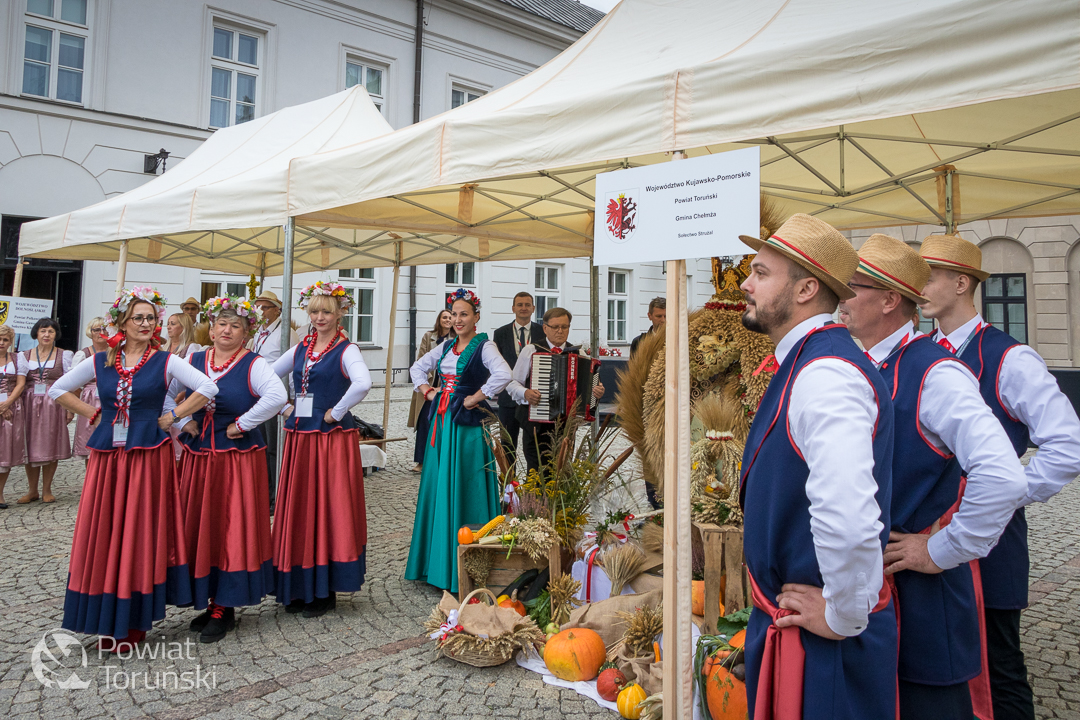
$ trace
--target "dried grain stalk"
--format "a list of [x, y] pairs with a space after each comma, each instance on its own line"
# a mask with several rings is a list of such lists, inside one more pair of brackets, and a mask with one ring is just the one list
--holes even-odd
[[630, 581], [641, 573], [645, 558], [644, 554], [635, 543], [627, 542], [610, 548], [598, 557], [598, 561], [603, 567], [611, 583], [611, 596], [616, 597], [621, 594], [626, 583]]

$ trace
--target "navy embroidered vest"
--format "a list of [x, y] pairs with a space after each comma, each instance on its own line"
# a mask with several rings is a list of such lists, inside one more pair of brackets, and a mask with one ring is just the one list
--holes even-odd
[[[142, 368], [133, 377], [130, 405], [128, 409], [129, 425], [125, 450], [157, 448], [168, 440], [170, 436], [158, 427], [158, 419], [162, 414], [168, 387], [166, 372], [169, 354], [160, 350], [153, 353]], [[104, 451], [113, 451], [113, 424], [117, 417], [117, 388], [120, 376], [113, 365], [107, 365], [107, 352], [99, 352], [93, 358], [102, 415], [87, 444], [88, 448]]]
[[[246, 431], [241, 438], [234, 440], [227, 436], [227, 427], [254, 406], [260, 398], [251, 388], [250, 379], [251, 367], [259, 355], [249, 351], [231, 365], [226, 372], [215, 380], [219, 394], [207, 405], [192, 416], [199, 428], [199, 434], [194, 437], [186, 433], [181, 433], [180, 438], [188, 449], [197, 453], [230, 451], [228, 450], [248, 451], [267, 447], [258, 427]], [[206, 374], [209, 370], [206, 361], [208, 350], [192, 353], [188, 360], [197, 369]], [[207, 412], [212, 406], [213, 412]]]
[[[304, 432], [321, 432], [326, 433], [338, 428], [352, 431], [356, 427], [351, 413], [347, 411], [339, 422], [331, 425], [324, 422], [325, 413], [336, 405], [349, 389], [352, 381], [346, 374], [343, 367], [343, 357], [346, 349], [351, 343], [341, 340], [329, 351], [324, 353], [319, 360], [309, 370], [308, 394], [314, 397], [312, 417], [298, 418], [294, 411], [285, 422], [286, 429]], [[297, 395], [301, 392], [307, 348], [306, 339], [296, 349], [294, 355], [293, 386]]]
[[[925, 379], [931, 368], [942, 362], [959, 362], [950, 352], [924, 336], [913, 340], [886, 358], [879, 369], [893, 401], [895, 454], [892, 470], [893, 495], [891, 508], [892, 530], [905, 533], [917, 533], [929, 527], [946, 513], [958, 498], [962, 471], [955, 456], [934, 447], [924, 436], [918, 418], [920, 398]], [[893, 576], [897, 589], [901, 622], [898, 675], [904, 681], [933, 685], [957, 684], [978, 676], [981, 666], [978, 618], [975, 609], [975, 594], [970, 566], [966, 563], [939, 574], [925, 574], [912, 571], [901, 571]]]
[[[1029, 562], [1026, 514], [1021, 507], [1015, 512], [994, 549], [980, 562], [983, 584], [985, 607], [993, 609], [1021, 609], [1027, 607]], [[1028, 426], [1011, 417], [1001, 402], [998, 389], [999, 374], [1003, 360], [1007, 352], [1020, 344], [1014, 338], [990, 325], [986, 325], [971, 338], [960, 357], [970, 367], [977, 378], [983, 398], [1003, 427], [1018, 457], [1026, 453], [1029, 437]]]
[[[487, 333], [478, 333], [457, 359], [457, 374], [452, 395], [447, 406], [447, 411], [452, 421], [459, 425], [470, 426], [480, 426], [484, 419], [486, 406], [483, 402], [474, 409], [466, 409], [463, 404], [465, 398], [479, 391], [490, 377], [490, 371], [483, 362], [482, 349], [488, 338]], [[442, 371], [442, 360], [451, 352], [457, 341], [454, 336], [440, 344], [441, 351], [438, 369], [442, 386], [446, 388], [447, 380]], [[429, 418], [434, 422], [439, 402], [432, 402], [429, 411]]]
[[823, 581], [818, 565], [811, 528], [810, 503], [804, 488], [810, 469], [790, 438], [787, 418], [791, 386], [798, 373], [813, 360], [832, 356], [850, 362], [866, 376], [877, 396], [878, 414], [873, 441], [874, 477], [878, 485], [875, 498], [880, 508], [882, 524], [881, 545], [883, 551], [890, 531], [891, 475], [893, 448], [893, 416], [891, 400], [881, 376], [855, 344], [846, 328], [840, 325], [828, 325], [809, 334], [792, 349], [770, 383], [757, 412], [745, 446], [742, 469], [741, 489], [744, 512], [744, 545], [747, 566], [764, 593], [774, 599], [784, 583], [797, 583], [823, 587]]

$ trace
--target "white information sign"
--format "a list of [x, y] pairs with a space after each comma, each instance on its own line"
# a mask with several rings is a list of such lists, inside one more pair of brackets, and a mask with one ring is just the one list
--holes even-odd
[[740, 234], [758, 237], [760, 230], [760, 152], [756, 146], [727, 152], [600, 174], [596, 177], [594, 244], [594, 263], [606, 265], [745, 254], [752, 251], [738, 239]]
[[47, 299], [28, 298], [7, 296], [0, 296], [0, 324], [8, 325], [18, 334], [28, 334], [39, 319], [46, 317], [53, 317], [53, 300]]

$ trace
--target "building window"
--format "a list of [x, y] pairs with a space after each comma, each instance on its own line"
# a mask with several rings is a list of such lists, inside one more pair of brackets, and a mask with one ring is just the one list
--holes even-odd
[[252, 33], [215, 26], [213, 32], [211, 71], [210, 128], [222, 128], [252, 120], [256, 115], [260, 67], [260, 37]]
[[986, 321], [1008, 334], [1021, 343], [1027, 343], [1027, 323], [1026, 282], [1024, 274], [996, 274], [990, 276], [983, 285], [983, 295], [984, 317]]
[[355, 269], [339, 270], [339, 279], [359, 279], [374, 280], [374, 268], [362, 268], [360, 269]]
[[209, 299], [220, 296], [221, 283], [211, 282], [201, 282], [201, 301], [204, 305]]
[[357, 85], [364, 86], [377, 109], [384, 114], [385, 98], [384, 94], [386, 69], [373, 66], [366, 62], [350, 57], [346, 62], [345, 85], [347, 89]]
[[451, 109], [457, 108], [482, 96], [485, 93], [455, 85], [451, 89]]
[[27, 0], [26, 7], [29, 17], [25, 28], [22, 94], [30, 95], [74, 103], [82, 103], [87, 37], [87, 0]]
[[449, 286], [476, 286], [476, 262], [464, 262], [466, 263], [446, 264], [446, 273], [445, 271], [446, 283]]
[[559, 266], [536, 264], [534, 275], [534, 291], [536, 311], [536, 316], [541, 318], [546, 311], [552, 308], [560, 306], [559, 300], [560, 280], [560, 270]]
[[626, 342], [627, 338], [628, 274], [626, 271], [613, 271], [608, 272], [607, 330], [607, 341], [612, 342]]
[[373, 320], [374, 316], [373, 305], [374, 288], [347, 288], [354, 302], [349, 310], [341, 319], [342, 326], [347, 335], [356, 343], [369, 344], [373, 343]]
[[236, 297], [247, 298], [249, 294], [249, 290], [246, 283], [241, 283], [231, 282], [226, 284], [226, 294]]

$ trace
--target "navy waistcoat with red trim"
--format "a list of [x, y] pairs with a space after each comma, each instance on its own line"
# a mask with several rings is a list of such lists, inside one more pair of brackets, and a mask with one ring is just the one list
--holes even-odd
[[[350, 412], [346, 412], [340, 421], [334, 424], [327, 424], [324, 420], [325, 413], [336, 405], [349, 389], [352, 381], [345, 373], [343, 365], [344, 352], [351, 343], [340, 339], [335, 346], [321, 356], [320, 360], [309, 369], [308, 395], [313, 395], [313, 408], [311, 417], [298, 418], [295, 412], [290, 415], [285, 424], [287, 429], [303, 432], [329, 432], [337, 428], [348, 430], [355, 429], [355, 423]], [[305, 339], [296, 349], [294, 355], [293, 386], [297, 395], [301, 392], [307, 348]]]
[[[485, 416], [482, 410], [487, 406], [483, 403], [472, 409], [466, 409], [463, 404], [465, 398], [479, 391], [490, 377], [490, 371], [483, 362], [482, 354], [483, 346], [488, 340], [486, 333], [478, 333], [462, 353], [470, 353], [466, 363], [456, 379], [453, 393], [446, 410], [452, 421], [459, 425], [470, 426], [480, 426]], [[438, 369], [443, 387], [447, 385], [442, 371], [442, 361], [457, 342], [456, 338], [452, 337], [439, 346], [442, 350]], [[429, 417], [433, 422], [438, 409], [438, 402], [433, 402], [429, 409]]]
[[[133, 377], [130, 405], [128, 409], [129, 425], [125, 450], [155, 448], [166, 442], [170, 436], [158, 427], [158, 419], [162, 414], [168, 387], [166, 372], [169, 354], [159, 350], [152, 355]], [[117, 388], [120, 376], [113, 365], [107, 365], [107, 352], [99, 352], [93, 358], [99, 397], [101, 404], [101, 416], [98, 424], [87, 443], [88, 448], [105, 451], [113, 450], [113, 424], [117, 414]]]
[[[874, 460], [875, 498], [881, 511], [880, 544], [883, 552], [890, 531], [891, 475], [893, 448], [893, 407], [884, 381], [842, 325], [830, 324], [807, 335], [789, 352], [770, 383], [755, 416], [744, 450], [741, 493], [744, 512], [744, 546], [746, 565], [765, 595], [775, 600], [785, 582], [824, 587], [811, 530], [810, 504], [805, 486], [810, 470], [788, 433], [788, 413], [791, 388], [796, 376], [811, 361], [831, 357], [851, 363], [865, 376], [875, 392], [878, 411], [872, 446]], [[890, 608], [869, 615], [867, 625], [857, 637], [838, 642], [827, 640], [806, 631], [800, 632], [805, 653], [803, 717], [857, 720], [874, 717], [890, 717], [895, 706], [896, 670], [897, 633], [895, 615]], [[746, 644], [747, 686], [749, 697], [754, 698], [770, 617], [755, 609], [751, 615]], [[877, 602], [877, 595], [866, 599], [872, 605]], [[828, 481], [843, 483], [843, 476]]]
[[[1027, 607], [1029, 564], [1026, 512], [1021, 508], [1016, 511], [1004, 531], [998, 543], [988, 556], [980, 561], [983, 584], [985, 607], [993, 609], [1013, 610]], [[972, 370], [978, 379], [983, 398], [1003, 427], [1018, 457], [1026, 453], [1030, 432], [1025, 424], [1011, 417], [1001, 402], [998, 388], [1001, 365], [1007, 352], [1020, 345], [1014, 338], [988, 324], [977, 332], [964, 349], [960, 357]]]
[[[184, 432], [180, 436], [181, 440], [189, 450], [198, 453], [235, 450], [244, 451], [266, 448], [259, 426], [248, 430], [237, 440], [227, 437], [227, 427], [254, 406], [260, 398], [251, 388], [250, 379], [251, 368], [258, 355], [250, 351], [238, 359], [215, 382], [218, 388], [218, 393], [213, 400], [212, 427], [207, 425], [208, 405], [194, 414], [193, 418], [199, 427], [199, 434], [194, 437]], [[188, 360], [195, 368], [206, 374], [209, 369], [206, 363], [207, 351], [192, 353]]]
[[[892, 471], [893, 494], [891, 508], [892, 530], [904, 533], [917, 533], [929, 527], [946, 513], [958, 498], [962, 472], [958, 460], [947, 451], [939, 452], [923, 435], [918, 416], [922, 389], [929, 369], [942, 362], [959, 362], [950, 352], [924, 336], [909, 342], [886, 359], [879, 368], [893, 401], [895, 450]], [[929, 685], [949, 685], [964, 682], [978, 675], [981, 667], [979, 630], [972, 574], [968, 563], [937, 574], [925, 574], [912, 571], [901, 571], [893, 576], [897, 587], [901, 627], [898, 674], [902, 680]]]

